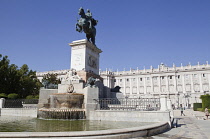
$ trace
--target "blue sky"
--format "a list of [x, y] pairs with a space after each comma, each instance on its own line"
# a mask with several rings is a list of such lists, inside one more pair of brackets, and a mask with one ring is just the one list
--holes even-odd
[[103, 71], [107, 68], [123, 70], [125, 68], [126, 70], [140, 68], [138, 69], [149, 68], [152, 64], [155, 68], [162, 62], [169, 66], [175, 63], [178, 67], [182, 63], [186, 66], [189, 62], [193, 65], [197, 64], [198, 60], [202, 65], [208, 60], [210, 64], [210, 0], [0, 0], [0, 54], [9, 56], [10, 62], [20, 66], [27, 64], [31, 70], [42, 71], [68, 69], [70, 68], [70, 47], [68, 44], [75, 40], [85, 39], [85, 34], [76, 32], [75, 25], [77, 18], [79, 18], [78, 11], [79, 8], [90, 9], [94, 18], [98, 20], [96, 42], [97, 46], [103, 51], [100, 56], [100, 67]]

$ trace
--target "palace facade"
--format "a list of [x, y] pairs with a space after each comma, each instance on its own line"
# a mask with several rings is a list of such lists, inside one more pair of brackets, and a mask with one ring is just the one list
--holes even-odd
[[[117, 71], [113, 72], [109, 71], [100, 71], [100, 75], [103, 79], [103, 85], [109, 88], [113, 88], [117, 86], [121, 87], [120, 92], [122, 92], [125, 97], [134, 98], [160, 97], [160, 95], [164, 95], [171, 99], [172, 103], [177, 107], [181, 104], [186, 107], [192, 107], [192, 104], [196, 102], [201, 102], [200, 95], [202, 95], [210, 93], [210, 66], [207, 61], [206, 64], [200, 65], [198, 62], [198, 65], [190, 65], [177, 67], [174, 65], [171, 67], [166, 66], [163, 64], [159, 65], [156, 69], [152, 67], [149, 69], [138, 70], [140, 69], [125, 71]], [[63, 79], [69, 70], [57, 70], [59, 71], [37, 72], [37, 77], [41, 80], [45, 74], [50, 73], [58, 74], [58, 78]]]

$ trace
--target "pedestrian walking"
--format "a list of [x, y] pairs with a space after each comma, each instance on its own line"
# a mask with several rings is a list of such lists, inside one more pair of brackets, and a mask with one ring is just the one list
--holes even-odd
[[181, 116], [184, 115], [185, 117], [185, 114], [183, 112], [184, 110], [182, 106], [181, 105], [180, 111], [181, 109]]
[[209, 113], [207, 106], [205, 109], [205, 115], [207, 118], [205, 119], [208, 119]]

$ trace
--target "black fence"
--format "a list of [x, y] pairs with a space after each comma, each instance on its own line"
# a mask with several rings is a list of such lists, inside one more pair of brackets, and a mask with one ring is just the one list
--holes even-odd
[[108, 98], [104, 99], [95, 99], [95, 102], [98, 104], [96, 109], [99, 110], [125, 110], [142, 111], [155, 111], [160, 110], [160, 99], [158, 98], [131, 98], [119, 99]]
[[3, 107], [6, 108], [36, 108], [36, 106], [38, 103], [38, 99], [6, 99]]

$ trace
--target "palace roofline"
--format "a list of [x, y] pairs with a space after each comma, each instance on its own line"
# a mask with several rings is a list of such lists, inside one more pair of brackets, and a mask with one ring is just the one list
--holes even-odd
[[[173, 67], [169, 67], [164, 65], [164, 64], [159, 65], [158, 68], [153, 68], [151, 65], [150, 69], [143, 69], [141, 70], [137, 68], [138, 69], [131, 69], [127, 71], [109, 71], [111, 70], [101, 71], [100, 69], [100, 75], [113, 75], [117, 76], [126, 75], [136, 75], [152, 74], [150, 73], [155, 74], [167, 73], [182, 72], [198, 71], [202, 71], [205, 70], [210, 69], [210, 64], [209, 66], [208, 61], [206, 64], [200, 65], [198, 62], [198, 65], [190, 65], [190, 64], [186, 66], [182, 66], [182, 64], [180, 67], [176, 67], [174, 64]], [[44, 75], [49, 73], [52, 74], [64, 75], [71, 69], [68, 69], [64, 70], [56, 70], [52, 71], [38, 72], [35, 74], [39, 77], [44, 76]]]

